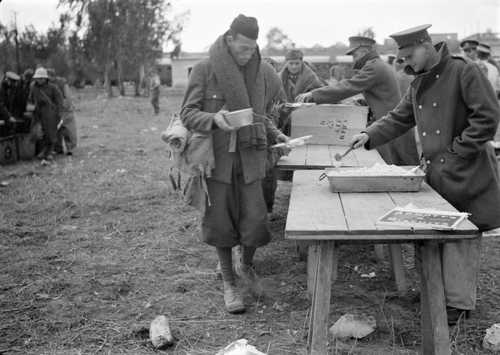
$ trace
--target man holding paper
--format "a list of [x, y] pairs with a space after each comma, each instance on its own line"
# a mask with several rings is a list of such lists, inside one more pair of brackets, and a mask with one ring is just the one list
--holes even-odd
[[[394, 110], [367, 128], [367, 131], [353, 137], [352, 143], [356, 148], [364, 146], [369, 149], [382, 145], [403, 134], [417, 125], [425, 161], [427, 182], [459, 211], [470, 213], [470, 220], [483, 232], [500, 227], [500, 193], [497, 163], [493, 148], [489, 143], [495, 135], [500, 115], [500, 108], [490, 84], [477, 65], [462, 58], [450, 55], [446, 43], [442, 42], [434, 46], [427, 31], [430, 25], [424, 25], [391, 35], [399, 46], [398, 58], [404, 58], [406, 71], [416, 77], [406, 94]], [[466, 317], [476, 306], [476, 284], [480, 255], [480, 240], [469, 240], [442, 244], [442, 266], [449, 325], [455, 324], [460, 317]]]

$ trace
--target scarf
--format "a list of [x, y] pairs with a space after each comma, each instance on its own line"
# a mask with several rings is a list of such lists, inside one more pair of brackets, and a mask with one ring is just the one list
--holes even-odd
[[231, 54], [224, 35], [219, 37], [209, 50], [209, 57], [218, 85], [224, 94], [226, 107], [229, 111], [233, 111], [248, 108], [253, 108], [254, 113], [263, 114], [265, 113], [264, 93], [265, 89], [264, 77], [261, 68], [261, 57], [258, 47], [248, 63], [243, 67], [238, 66]]

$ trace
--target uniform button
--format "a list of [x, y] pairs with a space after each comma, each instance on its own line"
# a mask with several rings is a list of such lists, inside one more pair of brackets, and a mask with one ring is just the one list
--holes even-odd
[[421, 110], [422, 109], [422, 105], [420, 105], [417, 107]]
[[436, 78], [437, 80], [440, 76], [438, 73], [436, 76]]
[[440, 130], [436, 130], [436, 134], [439, 135], [440, 135]]
[[430, 159], [429, 161], [428, 159], [426, 162], [427, 165], [430, 165], [431, 163]]
[[218, 96], [214, 94], [212, 97], [214, 99], [218, 98], [216, 97]]
[[426, 137], [425, 136], [428, 134], [426, 132], [422, 132], [422, 136]]
[[433, 105], [433, 107], [437, 107], [437, 103], [435, 102], [431, 105]]
[[444, 157], [443, 159], [442, 157], [440, 160], [441, 163], [444, 163], [445, 161]]

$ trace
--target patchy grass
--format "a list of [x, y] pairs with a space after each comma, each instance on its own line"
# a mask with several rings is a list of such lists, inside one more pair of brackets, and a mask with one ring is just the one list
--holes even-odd
[[[248, 297], [249, 311], [241, 316], [228, 315], [223, 309], [222, 286], [215, 273], [216, 257], [212, 249], [198, 241], [198, 214], [183, 204], [171, 187], [167, 176], [170, 164], [159, 136], [169, 117], [180, 105], [181, 95], [169, 92], [161, 98], [162, 114], [154, 117], [148, 99], [127, 97], [108, 100], [91, 90], [78, 93], [77, 113], [80, 145], [73, 157], [59, 158], [53, 165], [45, 167], [34, 161], [0, 168], [0, 180], [10, 182], [0, 190], [0, 353], [41, 354], [213, 354], [231, 341], [244, 337], [261, 350], [273, 354], [304, 354], [305, 350], [309, 302], [306, 295], [306, 264], [298, 259], [293, 243], [283, 240], [283, 234], [290, 184], [280, 183], [277, 199], [278, 220], [272, 223], [274, 238], [270, 245], [257, 251], [256, 263], [267, 291], [266, 296], [257, 300]], [[367, 338], [357, 342], [331, 342], [331, 354], [416, 354], [420, 341], [418, 297], [415, 293], [397, 298], [387, 263], [376, 264], [371, 246], [342, 246], [338, 281], [334, 284], [330, 323], [346, 312], [364, 312], [377, 318], [378, 330]], [[485, 354], [480, 345], [485, 329], [500, 319], [500, 257], [498, 240], [491, 238], [483, 242], [483, 260], [480, 278], [478, 310], [470, 321], [451, 331], [455, 354]], [[158, 314], [168, 315], [177, 342], [175, 346], [164, 351], [155, 351], [148, 342], [149, 322]], [[405, 246], [405, 260], [412, 287], [417, 289], [411, 246]], [[376, 279], [362, 279], [360, 273], [376, 271]]]

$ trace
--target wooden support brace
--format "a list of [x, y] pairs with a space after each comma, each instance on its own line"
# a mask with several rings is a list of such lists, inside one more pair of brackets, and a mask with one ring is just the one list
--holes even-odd
[[422, 325], [422, 353], [426, 355], [451, 355], [449, 336], [442, 272], [439, 244], [433, 241], [427, 241], [420, 244], [421, 258], [421, 303]]
[[319, 250], [317, 251], [316, 266], [312, 304], [310, 315], [308, 343], [309, 347], [309, 354], [314, 355], [323, 355], [327, 354], [328, 331], [328, 322], [330, 306], [332, 277], [335, 253], [334, 254], [335, 244], [333, 241], [319, 241], [318, 246]]

